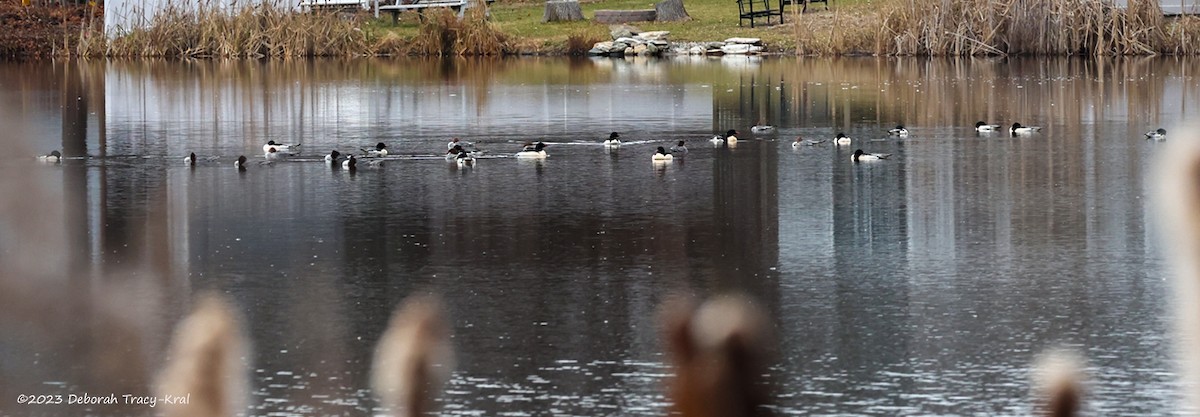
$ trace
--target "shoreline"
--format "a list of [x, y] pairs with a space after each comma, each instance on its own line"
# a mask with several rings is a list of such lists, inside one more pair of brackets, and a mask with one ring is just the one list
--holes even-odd
[[[527, 16], [538, 7], [533, 3], [520, 3], [470, 11], [460, 20], [447, 11], [431, 13], [418, 23], [413, 15], [400, 24], [388, 24], [365, 13], [298, 13], [272, 8], [249, 8], [234, 12], [207, 10], [187, 12], [170, 8], [152, 19], [149, 26], [110, 40], [103, 33], [103, 7], [91, 5], [22, 5], [19, 0], [0, 0], [0, 17], [13, 29], [0, 34], [0, 59], [62, 57], [125, 58], [271, 58], [443, 56], [563, 56], [586, 55], [685, 55], [676, 45], [685, 44], [689, 55], [714, 55], [713, 47], [697, 53], [696, 45], [713, 44], [732, 38], [760, 38], [751, 48], [734, 53], [775, 56], [945, 56], [1139, 56], [1200, 54], [1200, 18], [1193, 16], [1164, 18], [1154, 0], [1131, 0], [1129, 9], [1095, 7], [1093, 0], [1046, 0], [1060, 3], [1041, 11], [1003, 9], [988, 0], [955, 0], [959, 6], [993, 7], [995, 14], [977, 13], [965, 18], [947, 10], [895, 0], [877, 0], [883, 4], [853, 4], [830, 11], [791, 14], [787, 23], [750, 29], [708, 16], [681, 23], [646, 22], [644, 32], [640, 21], [623, 25], [607, 25], [588, 20], [545, 24]], [[630, 27], [642, 33], [671, 33], [648, 47], [627, 44], [628, 37], [617, 36], [616, 27]], [[1029, 28], [1016, 22], [1026, 17], [1068, 19], [1055, 28]], [[727, 10], [705, 3], [713, 0], [695, 0], [699, 14], [707, 13], [727, 18]], [[627, 45], [626, 50], [595, 52], [602, 43]]]

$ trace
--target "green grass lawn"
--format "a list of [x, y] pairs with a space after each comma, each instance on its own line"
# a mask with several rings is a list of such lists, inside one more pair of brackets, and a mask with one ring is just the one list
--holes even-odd
[[[606, 40], [609, 36], [609, 25], [591, 21], [596, 10], [654, 9], [654, 2], [649, 0], [582, 0], [581, 5], [586, 21], [542, 23], [544, 3], [540, 1], [521, 1], [499, 0], [490, 7], [491, 22], [501, 31], [508, 35], [518, 50], [525, 52], [564, 52], [569, 36], [595, 40]], [[735, 0], [684, 0], [684, 6], [692, 19], [684, 22], [636, 22], [629, 24], [644, 31], [661, 30], [671, 31], [671, 41], [717, 41], [732, 37], [761, 37], [771, 51], [792, 51], [796, 43], [796, 35], [792, 23], [796, 18], [790, 5], [785, 14], [785, 24], [752, 28], [738, 25], [738, 7]], [[828, 12], [822, 4], [811, 5], [803, 19], [828, 18], [839, 12], [866, 8], [883, 0], [831, 0]], [[398, 24], [393, 25], [389, 15], [368, 24], [370, 28], [382, 32], [392, 31], [403, 37], [412, 37], [418, 32], [419, 24], [416, 12], [404, 12]]]

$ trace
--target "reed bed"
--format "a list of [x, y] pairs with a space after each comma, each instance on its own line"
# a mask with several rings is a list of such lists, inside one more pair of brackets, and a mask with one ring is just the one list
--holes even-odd
[[418, 35], [411, 39], [390, 31], [379, 33], [365, 29], [368, 18], [365, 14], [351, 15], [329, 12], [299, 13], [271, 5], [259, 5], [242, 8], [232, 13], [216, 8], [203, 8], [196, 11], [174, 8], [158, 13], [144, 27], [132, 30], [122, 36], [107, 39], [99, 22], [84, 26], [75, 48], [63, 48], [81, 56], [150, 57], [187, 57], [276, 58], [338, 56], [420, 55], [440, 56], [471, 55], [498, 55], [511, 52], [507, 36], [495, 28], [488, 20], [485, 6], [469, 7], [462, 18], [447, 10], [431, 11], [422, 22]]
[[[1128, 8], [1115, 7], [1111, 0], [885, 0], [872, 7], [836, 7], [832, 11], [791, 15], [793, 36], [782, 35], [784, 45], [795, 39], [796, 53], [804, 55], [920, 55], [943, 56], [1000, 55], [1140, 55], [1200, 53], [1200, 17], [1165, 18], [1155, 0], [1129, 0]], [[107, 40], [99, 21], [83, 24], [78, 36], [65, 36], [57, 53], [89, 56], [152, 57], [287, 57], [413, 55], [435, 56], [500, 55], [540, 49], [537, 39], [519, 39], [509, 36], [488, 18], [486, 3], [480, 2], [459, 17], [448, 10], [428, 10], [415, 35], [377, 27], [366, 13], [351, 15], [324, 12], [300, 13], [275, 5], [250, 6], [231, 11], [215, 7], [192, 9], [169, 9], [154, 16], [146, 26]], [[582, 54], [595, 42], [584, 31], [568, 35], [561, 53]]]
[[230, 57], [249, 58], [272, 57], [352, 56], [373, 54], [371, 44], [360, 27], [359, 18], [330, 13], [296, 13], [272, 5], [255, 5], [241, 8], [232, 12], [214, 7], [202, 7], [196, 10], [169, 8], [154, 15], [144, 27], [136, 28], [121, 36], [107, 39], [98, 23], [84, 28], [74, 53], [83, 56], [152, 57]]
[[566, 43], [566, 55], [577, 56], [587, 55], [595, 44], [607, 40], [612, 39], [581, 31], [568, 35]]
[[405, 52], [410, 55], [445, 56], [459, 56], [466, 55], [477, 56], [500, 55], [512, 52], [507, 36], [488, 21], [486, 7], [482, 2], [478, 2], [482, 4], [467, 9], [461, 19], [449, 10], [439, 10], [427, 15], [426, 19], [422, 22], [419, 32]]
[[817, 18], [799, 16], [795, 30], [800, 54], [852, 54], [962, 56], [977, 55], [1126, 55], [1193, 54], [1200, 52], [1194, 44], [1200, 35], [1200, 19], [1188, 17], [1170, 19], [1163, 16], [1157, 0], [1130, 0], [1127, 8], [1115, 7], [1111, 0], [951, 0], [929, 1], [905, 0], [887, 3], [877, 11], [861, 11], [854, 15], [844, 16], [839, 12]]

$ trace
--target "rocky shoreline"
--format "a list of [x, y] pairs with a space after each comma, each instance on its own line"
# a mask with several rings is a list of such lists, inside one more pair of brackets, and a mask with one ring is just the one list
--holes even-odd
[[[0, 31], [0, 59], [73, 55], [83, 26], [102, 18], [103, 8], [85, 4], [43, 5], [25, 6], [18, 0], [0, 0], [0, 26], [6, 26], [12, 30]], [[718, 41], [698, 42], [671, 42], [668, 31], [642, 31], [630, 25], [615, 25], [610, 28], [611, 40], [597, 43], [587, 53], [592, 56], [622, 57], [627, 56], [661, 56], [759, 54], [768, 52], [759, 38], [730, 38]], [[573, 52], [566, 50], [545, 50], [537, 48], [510, 52], [516, 55], [567, 55]]]
[[587, 53], [592, 56], [608, 56], [612, 57], [631, 56], [694, 55], [750, 55], [763, 53], [765, 49], [760, 38], [729, 38], [722, 41], [698, 42], [669, 42], [669, 31], [657, 31], [639, 32], [635, 27], [621, 26], [613, 29], [610, 34], [613, 40], [598, 42]]

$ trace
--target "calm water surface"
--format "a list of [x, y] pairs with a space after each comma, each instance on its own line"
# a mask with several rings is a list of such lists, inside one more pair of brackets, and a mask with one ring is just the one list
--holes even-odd
[[[143, 408], [17, 406], [15, 394], [145, 392], [163, 358], [170, 328], [202, 290], [224, 291], [238, 304], [253, 342], [253, 389], [248, 415], [372, 415], [381, 412], [366, 386], [372, 349], [394, 306], [408, 294], [434, 292], [445, 296], [452, 318], [459, 363], [442, 399], [441, 415], [663, 415], [668, 404], [660, 385], [669, 374], [657, 335], [656, 309], [663, 297], [680, 290], [703, 296], [736, 289], [753, 295], [772, 313], [779, 342], [771, 376], [778, 385], [774, 408], [784, 415], [1026, 415], [1031, 413], [1030, 365], [1039, 352], [1065, 346], [1085, 354], [1092, 379], [1088, 407], [1100, 415], [1178, 414], [1164, 299], [1169, 290], [1144, 183], [1161, 144], [1144, 140], [1142, 132], [1195, 118], [1200, 97], [1199, 61], [1187, 59], [1065, 60], [725, 59], [647, 61], [530, 59], [481, 61], [121, 62], [0, 64], [0, 142], [26, 156], [60, 148], [71, 157], [60, 165], [37, 165], [18, 157], [0, 161], [8, 192], [2, 250], [8, 296], [1, 306], [0, 375], [0, 415], [59, 415], [153, 413]], [[331, 148], [349, 153], [383, 140], [397, 156], [352, 174], [318, 162]], [[460, 168], [440, 158], [450, 137], [460, 137], [486, 152], [475, 168]], [[976, 120], [1045, 126], [1033, 137], [975, 134]], [[268, 140], [303, 143], [301, 154], [264, 165], [261, 145]], [[829, 138], [839, 131], [857, 139], [851, 147], [791, 147], [794, 137]], [[668, 165], [651, 165], [651, 152], [685, 139], [691, 153]], [[511, 158], [526, 139], [551, 143], [545, 162]], [[854, 165], [848, 159], [854, 148], [895, 154], [887, 161]], [[729, 128], [742, 130], [737, 147], [714, 147], [706, 139]], [[47, 260], [19, 256], [22, 239], [40, 241]], [[30, 220], [50, 224], [42, 237], [9, 233]], [[611, 131], [620, 131], [627, 144], [611, 152], [598, 144]], [[913, 132], [908, 139], [888, 138], [885, 130], [901, 122]], [[244, 174], [232, 169], [232, 160], [243, 153], [255, 161]], [[776, 134], [750, 134], [756, 123], [774, 124]], [[189, 151], [203, 159], [193, 170], [180, 163]]]

